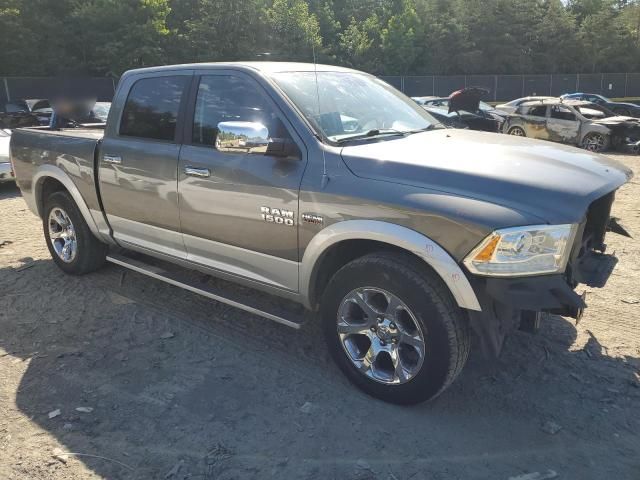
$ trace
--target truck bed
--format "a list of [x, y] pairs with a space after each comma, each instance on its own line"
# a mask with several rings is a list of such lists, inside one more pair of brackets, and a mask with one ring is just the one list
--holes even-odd
[[51, 130], [47, 127], [16, 128], [12, 134], [10, 149], [17, 183], [32, 211], [37, 212], [37, 205], [31, 200], [35, 195], [37, 186], [37, 173], [45, 165], [50, 169], [59, 170], [72, 180], [90, 209], [100, 211], [95, 182], [95, 163], [97, 149], [104, 135], [103, 127], [70, 128], [58, 130]]
[[100, 140], [104, 135], [104, 125], [75, 128], [67, 128], [56, 130], [52, 130], [47, 127], [27, 127], [13, 130], [16, 131], [32, 131], [47, 135], [51, 135], [69, 137], [84, 138], [96, 140]]

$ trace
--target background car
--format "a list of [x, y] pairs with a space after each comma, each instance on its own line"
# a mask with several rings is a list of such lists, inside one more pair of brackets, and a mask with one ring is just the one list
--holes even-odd
[[598, 94], [580, 93], [563, 94], [561, 98], [566, 99], [579, 100], [591, 102], [600, 105], [604, 106], [611, 110], [617, 114], [623, 116], [640, 117], [640, 106], [632, 103], [620, 102], [615, 102], [608, 98]]
[[9, 154], [10, 134], [6, 131], [0, 128], [0, 183], [14, 180], [14, 176], [12, 170], [10, 162]]
[[524, 97], [513, 100], [507, 103], [500, 104], [495, 107], [496, 110], [509, 114], [515, 113], [518, 107], [522, 104], [526, 102], [538, 100], [543, 100], [552, 99], [556, 97], [544, 96], [527, 96], [529, 97]]
[[[423, 106], [424, 109], [444, 126], [452, 128], [469, 129], [470, 127], [465, 121], [464, 114], [462, 115], [456, 112], [450, 112], [445, 108], [441, 107], [437, 107]], [[468, 117], [466, 120], [470, 120]]]
[[579, 146], [591, 151], [600, 152], [612, 146], [619, 149], [627, 149], [635, 153], [640, 143], [640, 121], [630, 118], [626, 118], [617, 116], [607, 109], [590, 102], [576, 100], [548, 99], [539, 101], [531, 101], [521, 104], [513, 115], [509, 116], [503, 127], [503, 131], [507, 134], [547, 140]]
[[485, 90], [472, 87], [453, 92], [449, 97], [413, 97], [412, 99], [445, 125], [457, 128], [468, 128], [475, 130], [494, 132], [501, 132], [503, 123], [505, 119], [505, 114], [496, 110], [490, 105], [480, 100], [481, 95], [486, 94]]
[[94, 117], [106, 123], [111, 106], [111, 102], [96, 102], [92, 110]]

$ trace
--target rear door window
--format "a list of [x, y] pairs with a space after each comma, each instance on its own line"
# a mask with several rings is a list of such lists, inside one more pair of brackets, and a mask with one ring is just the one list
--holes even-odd
[[527, 115], [532, 116], [545, 118], [546, 116], [547, 107], [543, 105], [541, 106], [530, 107], [528, 111]]
[[551, 118], [560, 120], [575, 121], [576, 117], [574, 113], [568, 108], [564, 106], [554, 105], [551, 110]]
[[130, 92], [125, 105], [120, 125], [120, 135], [171, 142], [175, 140], [177, 120], [183, 93], [190, 77], [184, 76], [164, 76], [160, 77], [141, 79], [134, 84]]

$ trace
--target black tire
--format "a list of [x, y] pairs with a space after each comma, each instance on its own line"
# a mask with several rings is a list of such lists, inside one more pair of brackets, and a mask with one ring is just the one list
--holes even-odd
[[[434, 398], [442, 392], [454, 381], [466, 363], [470, 348], [470, 336], [468, 318], [463, 310], [458, 307], [449, 290], [439, 276], [410, 256], [391, 252], [381, 252], [366, 255], [347, 264], [333, 276], [324, 292], [320, 309], [325, 337], [332, 356], [345, 375], [357, 386], [368, 394], [388, 402], [399, 404], [414, 404]], [[393, 384], [381, 383], [363, 374], [354, 364], [345, 351], [337, 331], [338, 312], [343, 299], [353, 290], [363, 287], [379, 288], [396, 296], [411, 310], [423, 333], [425, 350], [424, 359], [417, 373], [405, 383]]]
[[[43, 228], [48, 249], [56, 265], [65, 272], [74, 275], [82, 275], [99, 269], [105, 262], [108, 247], [97, 239], [90, 230], [80, 211], [69, 193], [65, 191], [57, 191], [45, 199], [43, 213]], [[62, 209], [68, 216], [74, 228], [77, 247], [75, 258], [69, 262], [65, 262], [56, 251], [50, 237], [51, 227], [49, 220], [52, 210], [57, 208]]]

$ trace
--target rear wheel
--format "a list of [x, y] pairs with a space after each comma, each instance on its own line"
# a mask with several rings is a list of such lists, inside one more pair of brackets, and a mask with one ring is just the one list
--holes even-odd
[[45, 201], [43, 219], [43, 227], [48, 248], [55, 263], [64, 271], [71, 274], [82, 274], [91, 272], [101, 267], [105, 261], [107, 250], [107, 246], [101, 242], [93, 235], [78, 208], [70, 195], [62, 190], [51, 194]]
[[517, 136], [524, 137], [526, 136], [525, 131], [520, 127], [516, 127], [518, 126], [514, 127], [513, 127], [508, 130], [508, 134], [511, 135]]
[[395, 253], [378, 253], [364, 256], [347, 264], [334, 275], [324, 293], [321, 309], [325, 337], [332, 356], [341, 369], [354, 384], [370, 395], [392, 403], [413, 404], [435, 397], [451, 384], [463, 368], [469, 353], [469, 330], [465, 314], [455, 303], [449, 291], [438, 276], [417, 263], [418, 259]]
[[600, 152], [604, 151], [607, 147], [607, 137], [603, 134], [596, 132], [592, 132], [587, 134], [584, 138], [582, 142], [582, 147], [587, 150], [594, 152]]

